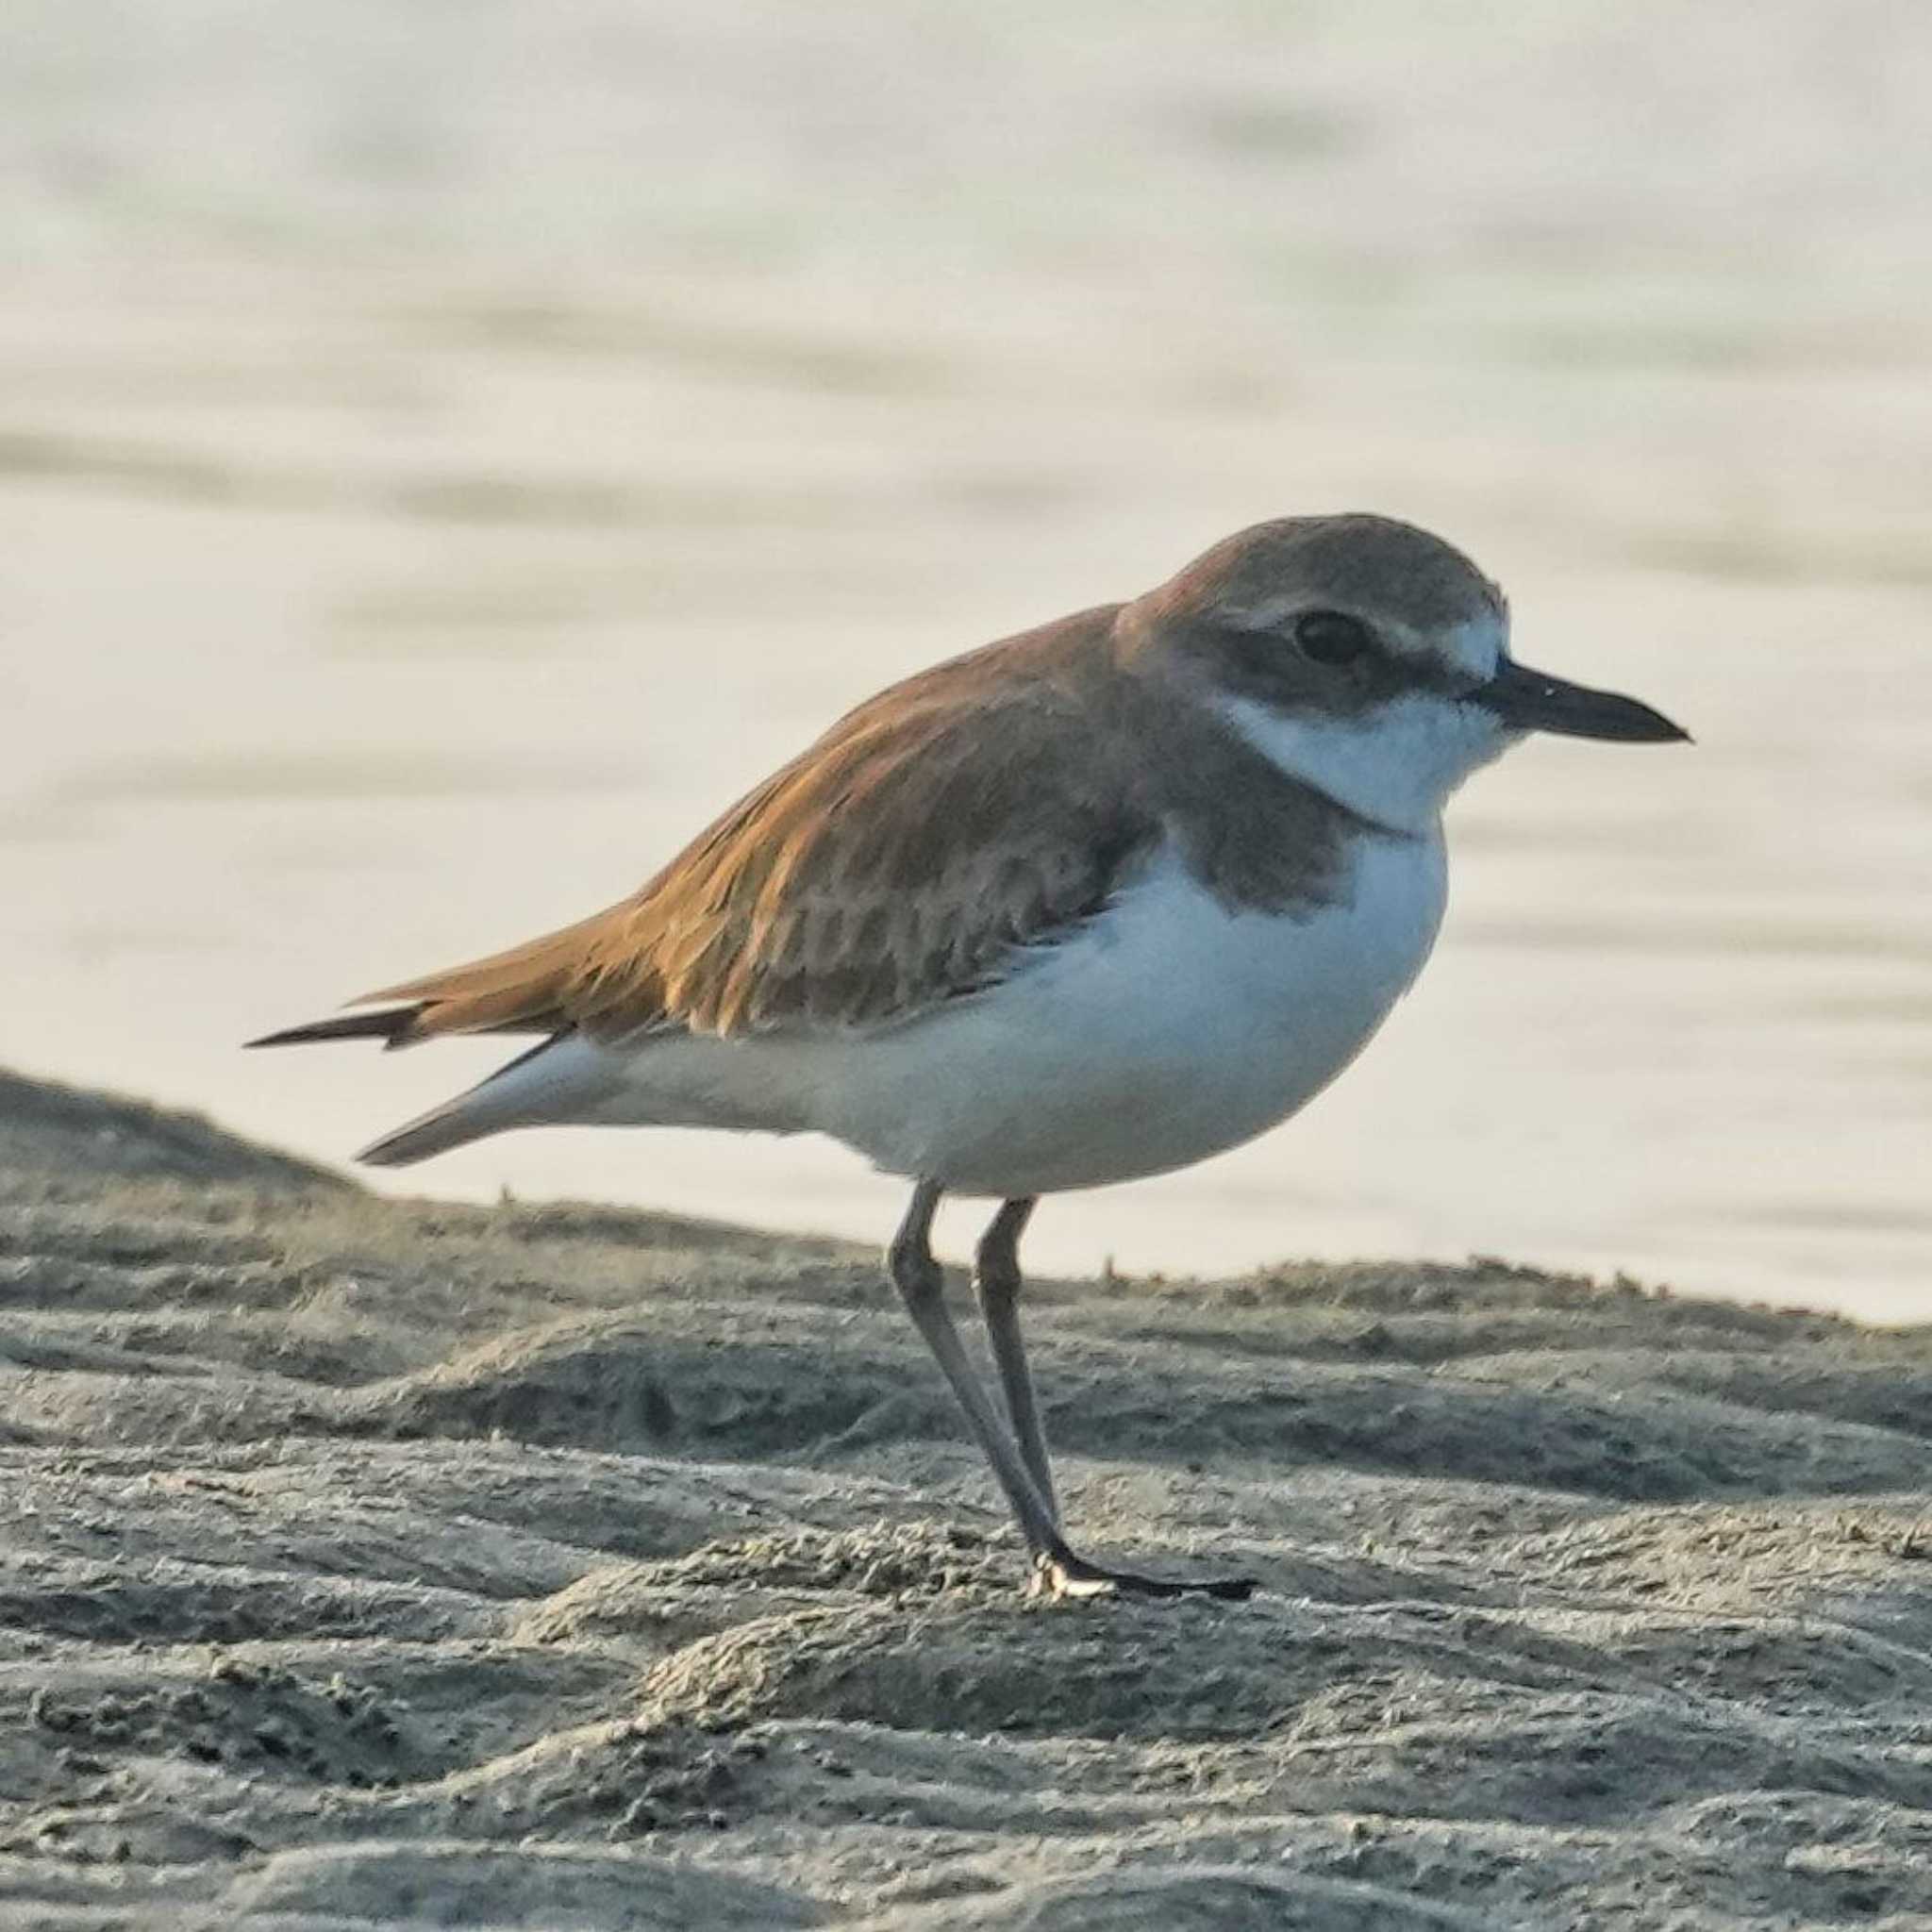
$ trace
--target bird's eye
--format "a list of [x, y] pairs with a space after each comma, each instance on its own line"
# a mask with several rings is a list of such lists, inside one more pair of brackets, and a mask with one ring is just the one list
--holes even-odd
[[1354, 661], [1370, 649], [1371, 640], [1366, 626], [1356, 618], [1333, 610], [1316, 610], [1298, 617], [1293, 627], [1293, 638], [1301, 652], [1312, 661], [1328, 666], [1342, 666]]

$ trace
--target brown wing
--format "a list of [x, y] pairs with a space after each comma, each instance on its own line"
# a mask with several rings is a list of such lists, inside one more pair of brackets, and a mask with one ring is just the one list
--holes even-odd
[[1111, 612], [1093, 612], [939, 667], [873, 699], [722, 817], [634, 897], [585, 922], [502, 955], [367, 996], [416, 1004], [393, 1042], [453, 1031], [586, 1029], [609, 1038], [665, 1024], [727, 1035], [788, 1025], [871, 1027], [905, 1019], [998, 978], [1017, 947], [1050, 940], [1098, 911], [1127, 867], [1159, 837], [1159, 819], [1141, 798], [1130, 748], [1093, 697], [1093, 663]]

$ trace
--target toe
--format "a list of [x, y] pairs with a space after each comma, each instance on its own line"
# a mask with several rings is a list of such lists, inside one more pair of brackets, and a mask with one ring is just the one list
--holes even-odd
[[1075, 1600], [1125, 1594], [1152, 1600], [1171, 1600], [1199, 1594], [1222, 1601], [1246, 1601], [1258, 1585], [1254, 1577], [1164, 1579], [1128, 1571], [1113, 1571], [1067, 1552], [1041, 1552], [1035, 1557], [1028, 1583], [1028, 1593], [1057, 1600]]

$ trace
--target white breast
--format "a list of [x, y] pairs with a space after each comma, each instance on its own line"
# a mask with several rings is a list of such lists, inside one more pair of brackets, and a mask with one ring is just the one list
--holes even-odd
[[1423, 837], [1359, 836], [1340, 902], [1298, 916], [1228, 911], [1171, 854], [1075, 939], [1045, 950], [1001, 986], [887, 1034], [787, 1046], [798, 1058], [779, 1078], [810, 1125], [848, 1142], [891, 1172], [935, 1178], [962, 1192], [1013, 1196], [1102, 1184], [1180, 1167], [1249, 1139], [1294, 1112], [1354, 1058], [1418, 973], [1434, 941], [1445, 901], [1445, 860], [1439, 830]]
[[1171, 852], [1073, 940], [1040, 949], [1005, 982], [912, 1023], [874, 1033], [772, 1034], [729, 1040], [677, 1034], [624, 1051], [583, 1045], [567, 1081], [522, 1117], [619, 1124], [678, 1124], [832, 1135], [891, 1172], [936, 1179], [958, 1192], [1011, 1197], [1106, 1184], [1181, 1167], [1244, 1141], [1292, 1114], [1352, 1060], [1419, 972], [1435, 939], [1445, 899], [1445, 858], [1439, 826], [1421, 836], [1357, 835], [1337, 902], [1300, 914], [1228, 911]]

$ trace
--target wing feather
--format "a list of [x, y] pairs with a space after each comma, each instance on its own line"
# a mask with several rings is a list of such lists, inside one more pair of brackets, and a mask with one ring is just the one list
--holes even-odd
[[608, 1039], [670, 1025], [729, 1036], [784, 1027], [862, 1028], [896, 1024], [998, 980], [1020, 949], [1048, 942], [1093, 916], [1161, 832], [1160, 815], [1147, 804], [1129, 740], [1093, 699], [1092, 661], [1112, 613], [1099, 610], [943, 664], [874, 698], [724, 815], [632, 897], [586, 921], [508, 952], [367, 996], [416, 1007], [407, 1037], [486, 1029], [556, 1031], [575, 1026]]

